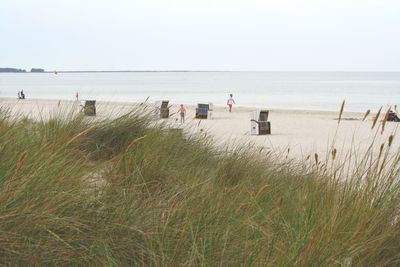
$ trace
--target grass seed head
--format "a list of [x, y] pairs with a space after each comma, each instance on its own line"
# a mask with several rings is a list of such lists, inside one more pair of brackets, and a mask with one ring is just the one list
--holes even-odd
[[345, 101], [344, 99], [343, 102], [342, 102], [339, 114], [338, 120], [338, 124], [340, 124], [340, 123], [344, 109]]
[[375, 129], [374, 128], [380, 115], [382, 108], [381, 106], [378, 112], [374, 118], [373, 123], [371, 129]]
[[370, 113], [370, 109], [368, 109], [365, 114], [362, 120], [363, 121], [367, 120], [366, 119]]
[[335, 148], [334, 147], [331, 153], [332, 153], [332, 159], [335, 160], [336, 159], [337, 149]]
[[316, 152], [314, 155], [315, 162], [317, 166], [319, 162], [318, 158], [319, 159], [318, 155]]
[[382, 122], [382, 125], [381, 134], [383, 134], [385, 127], [386, 123], [388, 119], [391, 108], [390, 106], [387, 110], [387, 111]]
[[384, 148], [384, 143], [382, 143], [380, 147], [380, 154], [381, 154]]
[[394, 137], [393, 135], [390, 135], [388, 139], [388, 146], [390, 147], [392, 144]]

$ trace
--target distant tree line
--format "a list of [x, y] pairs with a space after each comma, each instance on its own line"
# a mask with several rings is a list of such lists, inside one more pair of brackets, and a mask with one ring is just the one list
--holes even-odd
[[[0, 74], [1, 72], [6, 73], [25, 73], [28, 72], [24, 69], [10, 68], [0, 68]], [[41, 73], [45, 72], [45, 70], [40, 68], [32, 68], [30, 71], [30, 72], [35, 73]]]
[[8, 68], [0, 68], [0, 72], [4, 72], [15, 73], [24, 73], [27, 71], [24, 69]]
[[45, 70], [40, 68], [32, 68], [30, 72], [40, 73], [45, 72]]

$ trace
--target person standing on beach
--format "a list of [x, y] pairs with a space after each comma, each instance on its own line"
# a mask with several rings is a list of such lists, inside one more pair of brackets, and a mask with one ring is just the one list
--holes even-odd
[[181, 104], [179, 109], [178, 112], [179, 114], [180, 112], [180, 119], [181, 123], [184, 123], [185, 119], [186, 110], [183, 104]]
[[79, 101], [79, 94], [77, 90], [76, 95], [76, 101]]
[[236, 104], [233, 98], [233, 96], [234, 95], [230, 94], [230, 98], [227, 100], [227, 104], [229, 108], [229, 112], [233, 111], [232, 110], [233, 104]]

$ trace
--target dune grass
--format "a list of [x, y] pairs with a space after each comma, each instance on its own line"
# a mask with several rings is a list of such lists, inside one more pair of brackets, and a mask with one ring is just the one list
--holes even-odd
[[0, 110], [0, 263], [4, 265], [48, 265], [199, 266], [328, 266], [400, 266], [400, 189], [398, 156], [385, 163], [385, 171], [380, 170], [384, 156], [380, 155], [379, 161], [370, 154], [366, 155], [355, 172], [345, 179], [335, 171], [323, 171], [318, 159], [314, 167], [308, 168], [305, 163], [296, 165], [251, 147], [241, 147], [234, 150], [216, 149], [211, 140], [203, 136], [185, 136], [179, 131], [156, 125], [140, 108], [118, 118], [102, 121], [92, 121], [79, 115], [56, 115], [45, 121], [34, 121], [24, 118], [14, 119], [4, 110]]

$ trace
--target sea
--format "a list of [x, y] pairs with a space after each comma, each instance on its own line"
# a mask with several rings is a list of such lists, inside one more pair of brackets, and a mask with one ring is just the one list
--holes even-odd
[[280, 109], [338, 111], [343, 100], [346, 101], [345, 110], [363, 112], [367, 110], [376, 111], [382, 106], [393, 105], [400, 105], [400, 72], [283, 72], [277, 71], [255, 72], [196, 72], [174, 71], [172, 72], [72, 72], [44, 73], [0, 73], [0, 97], [17, 97], [17, 92], [23, 90], [28, 99], [39, 99], [74, 100], [78, 91], [80, 99], [92, 99], [104, 101], [137, 102], [144, 101], [153, 102], [161, 100], [168, 100], [172, 103], [181, 104], [212, 103], [217, 106], [224, 106], [231, 93], [237, 106]]

